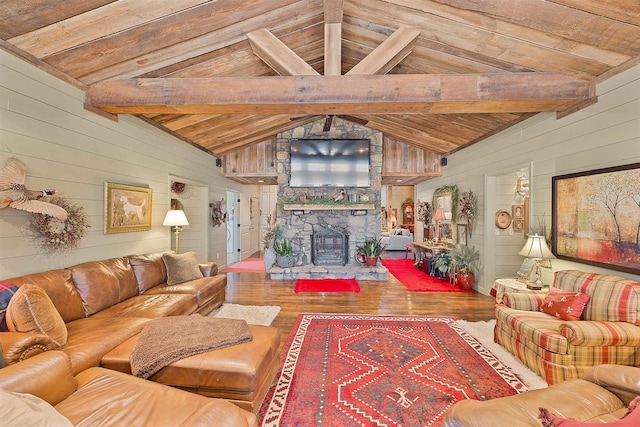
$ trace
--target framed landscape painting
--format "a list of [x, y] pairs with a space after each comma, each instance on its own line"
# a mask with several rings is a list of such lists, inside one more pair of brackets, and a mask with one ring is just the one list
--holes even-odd
[[557, 258], [594, 265], [605, 268], [636, 274], [640, 274], [640, 163], [552, 177], [552, 183], [552, 249]]
[[105, 234], [151, 230], [152, 204], [152, 192], [151, 188], [111, 183], [105, 182], [105, 209], [104, 216], [105, 220], [104, 229]]

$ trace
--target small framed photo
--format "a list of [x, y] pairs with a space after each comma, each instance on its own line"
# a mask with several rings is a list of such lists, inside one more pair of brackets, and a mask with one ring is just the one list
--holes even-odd
[[524, 219], [514, 219], [512, 223], [513, 228], [514, 232], [520, 233], [524, 232]]
[[463, 245], [467, 245], [467, 228], [468, 228], [467, 224], [457, 224], [456, 227], [457, 243]]
[[512, 205], [512, 216], [514, 220], [517, 219], [524, 219], [524, 206], [522, 205]]
[[105, 182], [104, 234], [108, 234], [151, 230], [152, 206], [152, 191], [150, 188]]

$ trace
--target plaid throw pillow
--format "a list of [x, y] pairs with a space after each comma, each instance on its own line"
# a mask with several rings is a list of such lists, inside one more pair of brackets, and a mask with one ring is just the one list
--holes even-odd
[[18, 289], [18, 287], [9, 282], [4, 281], [0, 281], [0, 332], [8, 332], [6, 320], [6, 311], [10, 300], [15, 293]]

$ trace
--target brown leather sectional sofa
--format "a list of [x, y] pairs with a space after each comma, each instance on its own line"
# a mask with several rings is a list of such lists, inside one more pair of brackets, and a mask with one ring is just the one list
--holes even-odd
[[[209, 398], [145, 380], [104, 368], [92, 367], [74, 376], [69, 357], [62, 351], [48, 351], [7, 367], [0, 369], [0, 397], [8, 392], [27, 393], [42, 399], [53, 407], [48, 411], [35, 412], [32, 408], [21, 413], [11, 408], [11, 421], [4, 419], [10, 425], [49, 425], [62, 426], [66, 420], [59, 418], [62, 414], [73, 426], [116, 426], [139, 427], [183, 426], [254, 427], [258, 424], [256, 416], [225, 400]], [[0, 411], [10, 409], [1, 407]]]
[[129, 338], [139, 333], [147, 322], [153, 318], [198, 313], [206, 315], [224, 302], [226, 294], [226, 275], [217, 273], [216, 263], [199, 264], [204, 277], [174, 285], [166, 285], [167, 275], [161, 253], [143, 255], [134, 255], [84, 263], [70, 267], [6, 279], [20, 288], [25, 284], [33, 284], [43, 289], [64, 321], [68, 335], [67, 343], [59, 347], [46, 334], [14, 332], [0, 333], [0, 342], [6, 364], [12, 364], [43, 351], [58, 349], [63, 351], [70, 357], [75, 374], [93, 366], [99, 366], [102, 356]]
[[[153, 425], [152, 419], [162, 420], [162, 414], [170, 414], [178, 421], [154, 425], [256, 425], [257, 419], [252, 413], [224, 400], [209, 398], [100, 367], [104, 356], [140, 332], [146, 323], [157, 317], [198, 314], [206, 315], [225, 301], [226, 275], [218, 273], [216, 263], [199, 264], [197, 268], [204, 277], [169, 285], [166, 267], [161, 253], [142, 255], [134, 255], [84, 263], [70, 267], [6, 279], [19, 287], [30, 284], [41, 288], [27, 287], [46, 295], [64, 322], [66, 341], [63, 345], [57, 345], [51, 335], [38, 330], [0, 333], [0, 342], [5, 368], [0, 370], [0, 389], [10, 390], [42, 396], [76, 424], [90, 425], [97, 421], [90, 412], [99, 408], [122, 407], [121, 418], [114, 418], [116, 425]], [[261, 336], [263, 329], [276, 329], [255, 326], [259, 333], [251, 343], [255, 346], [267, 341]], [[127, 398], [119, 395], [119, 390], [133, 390]], [[42, 373], [46, 372], [44, 385], [37, 384]], [[65, 385], [61, 391], [54, 391], [58, 384]], [[113, 388], [110, 398], [107, 384], [111, 384]], [[270, 355], [273, 351], [269, 348], [263, 352]], [[269, 376], [274, 367], [269, 366]], [[227, 413], [231, 422], [227, 424]]]

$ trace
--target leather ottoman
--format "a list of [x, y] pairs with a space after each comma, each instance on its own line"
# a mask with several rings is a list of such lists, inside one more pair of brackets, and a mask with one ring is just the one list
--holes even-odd
[[[153, 375], [150, 380], [209, 397], [224, 398], [244, 409], [256, 414], [279, 368], [279, 356], [280, 334], [278, 329], [270, 326], [249, 325], [253, 337], [253, 341], [196, 355], [174, 362]], [[106, 368], [131, 374], [129, 357], [138, 338], [137, 334], [102, 357], [101, 365]]]

